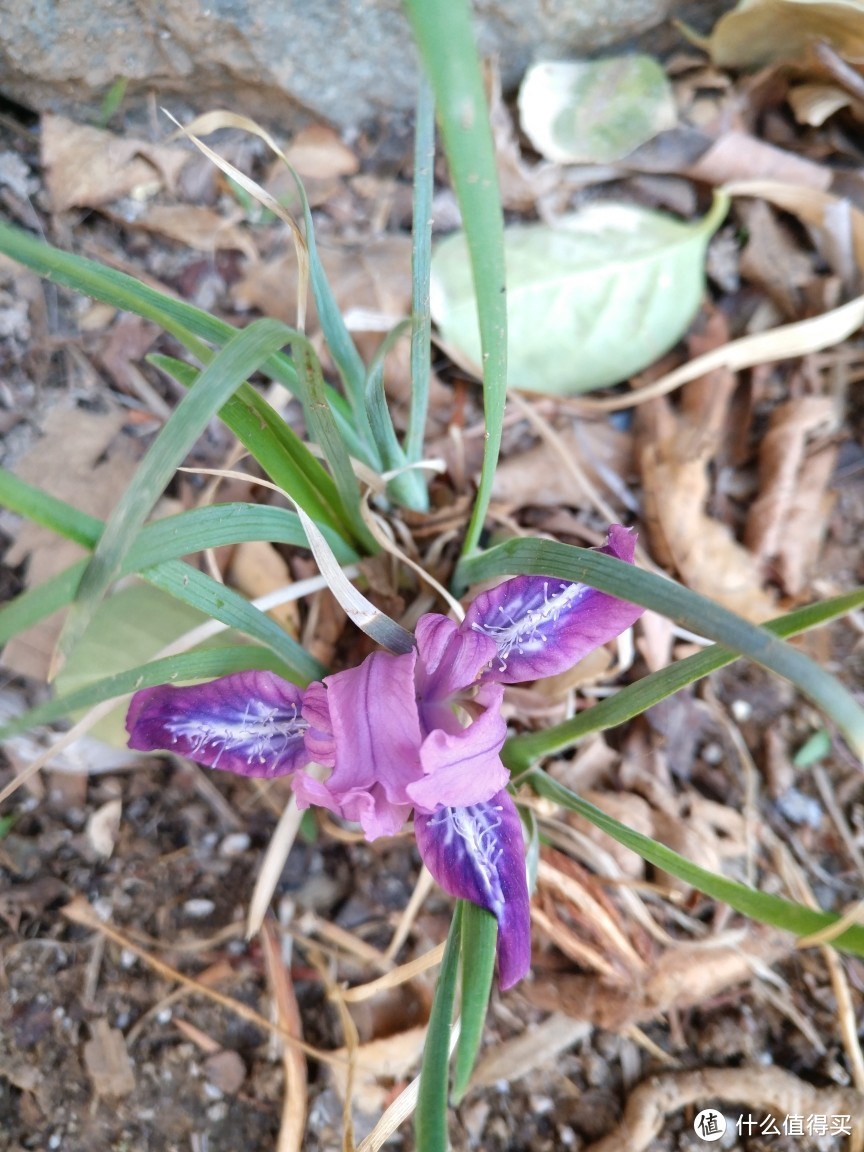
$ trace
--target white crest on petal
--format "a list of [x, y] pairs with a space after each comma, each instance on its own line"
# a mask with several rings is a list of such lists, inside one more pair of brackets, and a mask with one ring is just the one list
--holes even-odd
[[547, 627], [557, 622], [562, 612], [570, 612], [589, 590], [584, 584], [545, 580], [542, 584], [542, 603], [531, 603], [537, 600], [536, 587], [532, 581], [532, 594], [526, 603], [515, 597], [497, 606], [493, 619], [472, 623], [471, 628], [493, 639], [498, 648], [498, 655], [501, 661], [500, 671], [506, 671], [506, 660], [514, 649], [520, 656], [542, 650], [549, 638]]
[[249, 767], [269, 765], [274, 770], [293, 742], [301, 738], [309, 725], [300, 715], [298, 706], [294, 704], [284, 707], [268, 707], [262, 702], [248, 701], [244, 711], [229, 719], [224, 716], [209, 718], [206, 713], [184, 715], [164, 721], [164, 728], [171, 736], [174, 743], [184, 740], [189, 742], [188, 756], [193, 759], [204, 753], [215, 753], [215, 758], [209, 766], [217, 768], [223, 755], [234, 753], [244, 756]]

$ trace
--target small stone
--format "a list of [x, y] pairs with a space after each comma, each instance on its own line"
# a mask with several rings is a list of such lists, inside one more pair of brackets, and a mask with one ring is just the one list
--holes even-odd
[[747, 700], [741, 699], [735, 699], [731, 705], [731, 709], [734, 719], [739, 723], [747, 722], [752, 716], [752, 706]]
[[250, 836], [244, 832], [236, 832], [228, 835], [222, 840], [218, 850], [220, 856], [232, 858], [239, 856], [246, 852], [250, 846], [251, 842]]
[[198, 919], [202, 919], [211, 915], [215, 910], [215, 904], [212, 900], [204, 898], [192, 898], [184, 903], [183, 910], [187, 916]]
[[246, 1077], [246, 1068], [242, 1059], [236, 1051], [230, 1050], [225, 1050], [216, 1053], [205, 1060], [204, 1065], [204, 1070], [207, 1082], [206, 1087], [210, 1087], [222, 1094], [235, 1094], [243, 1083]]

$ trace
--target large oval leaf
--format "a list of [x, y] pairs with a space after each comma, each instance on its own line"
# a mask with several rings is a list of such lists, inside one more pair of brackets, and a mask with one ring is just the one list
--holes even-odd
[[[704, 260], [707, 243], [727, 211], [728, 201], [718, 196], [710, 213], [696, 224], [684, 224], [668, 216], [632, 205], [613, 203], [594, 204], [562, 220], [556, 228], [541, 223], [510, 226], [505, 233], [508, 303], [508, 385], [557, 395], [579, 393], [621, 381], [643, 369], [672, 347], [687, 329], [698, 308], [704, 288]], [[464, 235], [457, 232], [439, 244], [432, 261], [431, 310], [447, 348], [460, 365], [480, 376], [480, 349], [474, 294]]]

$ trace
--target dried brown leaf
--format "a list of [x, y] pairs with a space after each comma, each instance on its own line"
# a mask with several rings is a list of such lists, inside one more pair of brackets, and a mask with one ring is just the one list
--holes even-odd
[[121, 1097], [129, 1095], [135, 1089], [136, 1083], [133, 1068], [122, 1032], [109, 1026], [103, 1018], [94, 1022], [92, 1026], [92, 1038], [84, 1044], [83, 1052], [85, 1066], [93, 1084], [96, 1095], [100, 1097]]
[[125, 228], [153, 233], [205, 253], [232, 249], [242, 252], [253, 262], [258, 260], [258, 252], [251, 236], [240, 227], [236, 220], [227, 219], [215, 209], [191, 204], [151, 204], [142, 213], [122, 214], [111, 212], [105, 213]]
[[755, 557], [735, 539], [728, 527], [708, 515], [706, 509], [710, 490], [708, 468], [713, 452], [699, 429], [682, 422], [672, 434], [646, 444], [640, 456], [645, 494], [645, 517], [652, 548], [661, 562], [672, 564], [689, 587], [753, 621], [765, 620], [775, 613], [774, 599], [762, 586], [761, 569]]
[[709, 48], [713, 62], [721, 67], [744, 68], [761, 67], [774, 62], [801, 60], [811, 46], [820, 41], [826, 41], [845, 59], [859, 61], [864, 60], [864, 8], [859, 0], [746, 0], [718, 20], [710, 37]]
[[[272, 544], [266, 541], [241, 542], [234, 550], [228, 574], [232, 585], [252, 600], [293, 583], [291, 573], [285, 560]], [[296, 601], [291, 601], [271, 610], [268, 615], [296, 639], [299, 628], [299, 609]]]
[[54, 212], [61, 212], [73, 207], [97, 207], [129, 194], [151, 194], [162, 187], [172, 189], [181, 170], [188, 159], [188, 153], [176, 145], [154, 145], [144, 140], [122, 137], [100, 129], [78, 124], [61, 116], [47, 115], [42, 118], [41, 144], [43, 164], [46, 170], [46, 181]]
[[719, 186], [733, 181], [754, 180], [768, 180], [826, 190], [831, 186], [832, 174], [829, 168], [739, 131], [729, 131], [718, 138], [700, 158], [685, 171], [691, 178]]
[[285, 151], [286, 158], [302, 179], [328, 180], [333, 178], [354, 175], [360, 166], [358, 157], [340, 138], [334, 129], [323, 124], [309, 125], [299, 132]]
[[807, 445], [813, 438], [824, 437], [836, 424], [835, 402], [826, 396], [796, 397], [774, 409], [759, 451], [759, 495], [750, 508], [745, 531], [745, 541], [764, 570], [772, 568], [780, 577], [786, 591], [794, 595], [802, 590], [808, 565], [813, 562], [826, 526], [826, 503], [827, 487], [836, 457], [836, 449], [830, 445], [808, 456]]
[[626, 988], [614, 987], [596, 977], [558, 974], [548, 983], [537, 971], [534, 983], [523, 990], [526, 998], [539, 1007], [552, 1011], [562, 1011], [578, 1020], [586, 1020], [598, 1027], [620, 1032], [631, 1025], [649, 1021], [671, 1010], [703, 1006], [711, 997], [750, 980], [756, 970], [789, 955], [793, 949], [792, 937], [772, 929], [751, 928], [747, 937], [729, 942], [686, 943], [657, 955], [647, 974]]

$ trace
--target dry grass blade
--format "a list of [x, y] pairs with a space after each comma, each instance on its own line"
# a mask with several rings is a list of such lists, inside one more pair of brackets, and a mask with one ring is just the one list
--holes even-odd
[[170, 982], [178, 984], [218, 1004], [266, 1032], [278, 1035], [287, 1045], [291, 1045], [315, 1060], [319, 1060], [329, 1065], [340, 1065], [345, 1062], [339, 1057], [301, 1041], [277, 1024], [273, 1023], [241, 1001], [217, 992], [201, 982], [182, 973], [137, 944], [128, 936], [103, 921], [84, 897], [77, 897], [61, 909], [63, 915], [72, 922], [102, 934], [119, 947], [130, 951], [151, 969]]
[[372, 981], [352, 988], [339, 990], [338, 998], [345, 1003], [359, 1003], [371, 998], [380, 993], [407, 982], [426, 971], [440, 964], [444, 953], [445, 943], [442, 943], [423, 955]]
[[[418, 1096], [420, 1079], [419, 1074], [400, 1094], [386, 1110], [371, 1133], [357, 1146], [356, 1152], [378, 1152], [398, 1128], [415, 1110]], [[460, 1034], [460, 1021], [457, 1017], [451, 1028], [450, 1055], [454, 1051]]]
[[303, 816], [297, 805], [296, 798], [293, 794], [282, 813], [268, 845], [257, 877], [248, 912], [246, 935], [248, 939], [261, 930], [267, 910], [300, 827]]
[[[300, 1049], [284, 1043], [282, 1055], [285, 1081], [284, 1086], [282, 1114], [275, 1152], [302, 1152], [307, 1112], [308, 1087], [306, 1062]], [[299, 1040], [302, 1030], [299, 1007], [289, 972], [282, 960], [280, 942], [271, 924], [261, 928], [260, 938], [270, 991], [275, 1005], [277, 1022], [281, 1031]]]
[[740, 371], [757, 365], [804, 356], [838, 344], [850, 337], [864, 324], [864, 294], [821, 315], [734, 340], [683, 365], [650, 384], [627, 393], [603, 399], [579, 399], [578, 404], [584, 411], [601, 412], [620, 411], [668, 394], [685, 384], [719, 368]]
[[[308, 296], [309, 274], [309, 261], [307, 245], [302, 232], [294, 219], [275, 198], [257, 183], [221, 157], [201, 141], [194, 133], [199, 132], [205, 135], [224, 127], [242, 127], [250, 131], [252, 122], [235, 123], [236, 118], [229, 113], [213, 112], [197, 118], [187, 127], [183, 127], [170, 113], [163, 109], [165, 113], [176, 126], [179, 132], [252, 197], [289, 226], [293, 239], [299, 272], [297, 307], [297, 330], [304, 333]], [[283, 154], [267, 135], [255, 127], [257, 134], [267, 141], [276, 153], [288, 164]]]
[[268, 481], [251, 477], [245, 473], [219, 469], [194, 469], [200, 474], [249, 481], [276, 491], [293, 504], [307, 537], [310, 549], [329, 588], [352, 621], [378, 643], [396, 653], [404, 653], [414, 649], [413, 635], [377, 608], [351, 584], [347, 572], [356, 573], [356, 569], [343, 569], [325, 538], [313, 520], [282, 489]]

